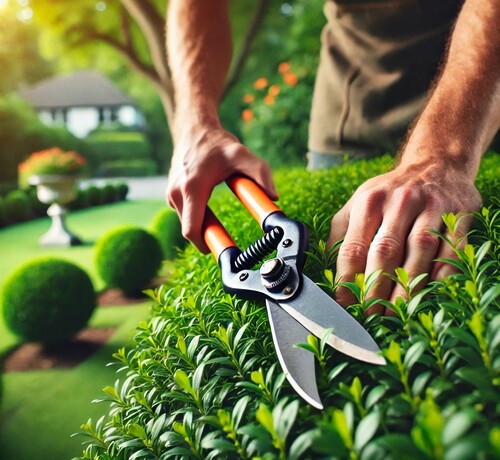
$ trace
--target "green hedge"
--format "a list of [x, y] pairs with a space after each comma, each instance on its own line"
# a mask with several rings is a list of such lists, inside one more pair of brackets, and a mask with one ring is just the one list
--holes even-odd
[[[218, 267], [212, 257], [200, 255], [191, 245], [179, 258], [169, 283], [155, 292], [152, 319], [139, 325], [133, 349], [117, 351], [115, 355], [121, 366], [118, 382], [104, 390], [109, 407], [102, 419], [85, 423], [82, 427], [90, 442], [81, 457], [85, 459], [215, 459], [221, 458], [300, 459], [460, 459], [500, 457], [500, 301], [500, 204], [489, 171], [499, 171], [500, 159], [496, 154], [484, 160], [478, 181], [490, 207], [478, 214], [478, 223], [469, 246], [459, 251], [459, 273], [441, 282], [432, 283], [424, 295], [411, 293], [409, 302], [397, 302], [398, 317], [364, 316], [363, 283], [355, 286], [361, 301], [347, 308], [375, 338], [388, 362], [386, 366], [373, 366], [348, 358], [314, 339], [308, 344], [318, 358], [317, 377], [325, 411], [314, 410], [294, 393], [278, 366], [264, 304], [239, 300], [222, 292]], [[371, 161], [348, 164], [332, 171], [310, 172], [295, 170], [275, 174], [283, 210], [291, 217], [305, 221], [311, 232], [311, 255], [305, 271], [317, 281], [331, 287], [333, 254], [324, 249], [330, 218], [362, 181], [389, 168], [393, 162], [387, 157]], [[241, 206], [224, 194], [212, 206], [238, 243], [243, 247], [261, 233]], [[407, 283], [401, 273], [400, 283]]]
[[[18, 223], [30, 219], [46, 216], [48, 205], [40, 202], [37, 196], [36, 187], [31, 187], [27, 189], [12, 190], [4, 198], [0, 197], [0, 227]], [[126, 199], [129, 189], [126, 183], [118, 182], [120, 183], [107, 183], [99, 187], [93, 185], [83, 189], [78, 189], [77, 196], [74, 201], [68, 203], [68, 208], [74, 210], [122, 201]]]
[[18, 175], [17, 166], [33, 152], [56, 146], [60, 147], [65, 150], [71, 150], [80, 151], [83, 143], [64, 128], [54, 127], [48, 127], [42, 123], [36, 113], [27, 102], [16, 96], [5, 96], [0, 98], [0, 182], [17, 183]]
[[95, 175], [99, 177], [139, 177], [152, 176], [156, 174], [156, 165], [154, 161], [149, 159], [131, 159], [129, 160], [125, 160], [105, 161], [100, 163], [95, 170]]
[[154, 174], [156, 170], [156, 166], [152, 158], [152, 149], [149, 140], [142, 132], [122, 131], [112, 131], [102, 130], [89, 135], [85, 140], [85, 155], [93, 171], [93, 175], [103, 177], [134, 176], [149, 175]]

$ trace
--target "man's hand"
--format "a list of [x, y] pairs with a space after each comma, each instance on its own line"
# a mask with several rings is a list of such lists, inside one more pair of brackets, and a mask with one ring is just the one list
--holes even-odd
[[[441, 74], [430, 94], [427, 104], [409, 135], [400, 157], [400, 163], [393, 171], [370, 180], [361, 186], [341, 211], [333, 218], [330, 244], [345, 237], [340, 248], [336, 273], [344, 281], [351, 281], [358, 272], [370, 273], [378, 269], [391, 273], [399, 266], [405, 268], [411, 278], [422, 273], [428, 273], [432, 279], [442, 278], [452, 270], [451, 266], [433, 262], [438, 257], [454, 257], [451, 249], [428, 230], [442, 231], [442, 214], [447, 213], [469, 213], [478, 209], [481, 201], [474, 183], [481, 158], [500, 126], [500, 82], [498, 70], [500, 62], [500, 28], [490, 28], [500, 17], [500, 3], [496, 0], [466, 0], [455, 24]], [[403, 292], [386, 277], [379, 277], [379, 284], [368, 294], [374, 297], [393, 300]], [[352, 299], [345, 288], [338, 289], [338, 300], [346, 306]], [[471, 218], [461, 220], [457, 237], [465, 236], [470, 225]], [[382, 311], [382, 307], [376, 305], [375, 310]]]
[[[431, 279], [440, 279], [453, 271], [452, 265], [435, 262], [436, 258], [453, 258], [454, 254], [450, 246], [428, 230], [442, 231], [442, 214], [451, 212], [457, 213], [477, 211], [481, 204], [481, 200], [470, 174], [455, 169], [443, 163], [408, 165], [400, 165], [390, 172], [376, 177], [361, 185], [347, 203], [333, 218], [329, 244], [344, 239], [337, 259], [337, 276], [342, 282], [352, 281], [357, 273], [369, 274], [379, 269], [386, 273], [394, 273], [395, 268], [402, 267], [408, 272], [410, 280], [423, 273], [429, 274]], [[404, 293], [401, 287], [394, 284], [388, 276], [380, 275], [369, 296], [393, 301]], [[343, 306], [355, 302], [352, 294], [345, 286], [337, 289], [337, 299]], [[471, 222], [471, 217], [461, 220], [455, 238], [466, 235]], [[366, 313], [388, 313], [380, 304]]]
[[169, 204], [177, 210], [182, 222], [182, 230], [184, 237], [192, 242], [201, 251], [207, 254], [208, 250], [202, 236], [202, 227], [206, 205], [214, 187], [230, 176], [237, 173], [250, 177], [263, 188], [271, 199], [276, 200], [277, 194], [272, 179], [270, 170], [266, 162], [253, 154], [230, 133], [221, 128], [203, 131], [180, 138], [175, 150], [168, 179], [167, 196]]

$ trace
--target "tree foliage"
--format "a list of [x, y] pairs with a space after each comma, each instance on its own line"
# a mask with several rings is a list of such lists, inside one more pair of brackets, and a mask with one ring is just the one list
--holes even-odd
[[0, 75], [0, 95], [6, 94], [16, 89], [23, 84], [29, 84], [44, 78], [50, 74], [52, 70], [52, 63], [41, 57], [38, 44], [39, 36], [39, 31], [33, 24], [22, 22], [16, 16], [16, 11], [11, 5], [7, 5], [0, 12], [0, 67], [2, 71]]

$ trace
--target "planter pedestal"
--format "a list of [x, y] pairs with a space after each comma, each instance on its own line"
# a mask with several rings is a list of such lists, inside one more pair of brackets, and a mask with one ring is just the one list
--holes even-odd
[[39, 242], [41, 246], [62, 247], [74, 246], [82, 244], [82, 241], [66, 227], [65, 218], [68, 211], [64, 205], [72, 201], [76, 198], [76, 177], [72, 176], [56, 175], [36, 175], [29, 178], [29, 184], [37, 186], [37, 197], [42, 203], [51, 204], [46, 213], [51, 217], [52, 221], [50, 229], [40, 238]]
[[64, 247], [81, 245], [82, 241], [66, 227], [65, 218], [68, 211], [64, 206], [54, 203], [48, 208], [47, 213], [52, 218], [52, 223], [50, 228], [39, 240], [41, 246], [55, 246]]

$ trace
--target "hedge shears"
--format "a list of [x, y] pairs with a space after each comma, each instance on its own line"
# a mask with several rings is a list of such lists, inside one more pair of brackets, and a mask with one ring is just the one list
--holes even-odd
[[316, 408], [323, 409], [317, 386], [315, 374], [315, 357], [312, 353], [295, 345], [307, 342], [310, 333], [321, 339], [327, 334], [327, 343], [335, 349], [359, 360], [374, 364], [386, 364], [378, 345], [360, 323], [310, 279], [302, 273], [308, 247], [308, 231], [304, 223], [288, 218], [255, 182], [243, 176], [232, 176], [225, 182], [264, 231], [264, 235], [243, 251], [239, 249], [227, 231], [210, 209], [206, 209], [203, 232], [205, 242], [218, 262], [225, 291], [247, 299], [265, 299], [274, 343], [280, 364], [290, 384], [301, 397]]

